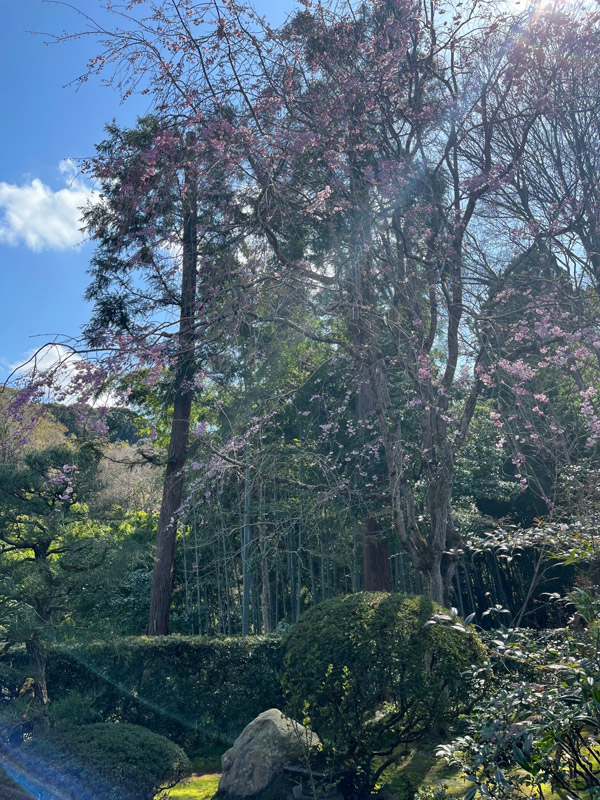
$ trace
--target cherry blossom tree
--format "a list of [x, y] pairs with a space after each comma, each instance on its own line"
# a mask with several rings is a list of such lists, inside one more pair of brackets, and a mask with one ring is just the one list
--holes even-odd
[[[484, 306], [466, 292], [484, 279], [477, 266], [477, 210], [483, 199], [515, 170], [537, 111], [534, 96], [522, 111], [523, 131], [520, 144], [505, 162], [492, 164], [490, 150], [498, 119], [508, 112], [508, 101], [521, 87], [514, 66], [518, 36], [514, 20], [491, 19], [484, 4], [474, 4], [447, 26], [437, 19], [444, 9], [409, 4], [375, 3], [357, 13], [318, 9], [298, 15], [280, 35], [289, 46], [279, 82], [285, 101], [279, 144], [278, 172], [270, 176], [256, 205], [256, 216], [279, 261], [298, 279], [294, 265], [304, 260], [301, 273], [319, 287], [320, 307], [343, 321], [357, 376], [362, 376], [361, 400], [373, 413], [387, 465], [389, 502], [395, 532], [416, 568], [426, 576], [432, 597], [447, 602], [459, 540], [452, 520], [451, 503], [455, 457], [465, 438], [483, 384], [480, 377], [481, 362], [492, 354], [472, 332]], [[412, 452], [404, 430], [409, 419], [418, 427], [420, 448]], [[502, 27], [500, 57], [490, 58], [490, 41]], [[463, 156], [475, 147], [480, 155], [479, 176]], [[460, 369], [460, 362], [474, 366], [471, 376]]]

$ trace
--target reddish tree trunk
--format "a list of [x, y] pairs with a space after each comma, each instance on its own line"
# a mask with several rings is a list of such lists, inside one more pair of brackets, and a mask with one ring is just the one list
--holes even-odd
[[178, 350], [174, 389], [174, 400], [170, 439], [165, 478], [157, 531], [154, 569], [151, 593], [148, 629], [148, 635], [167, 635], [169, 631], [169, 620], [174, 558], [179, 512], [183, 496], [184, 470], [187, 455], [195, 373], [195, 318], [197, 267], [196, 198], [190, 187], [190, 181], [186, 180], [186, 188], [189, 192], [189, 205], [184, 222], [180, 321], [178, 337]]
[[390, 591], [390, 576], [387, 543], [382, 539], [377, 520], [372, 516], [367, 516], [362, 520], [361, 529], [363, 565], [363, 590], [368, 591]]

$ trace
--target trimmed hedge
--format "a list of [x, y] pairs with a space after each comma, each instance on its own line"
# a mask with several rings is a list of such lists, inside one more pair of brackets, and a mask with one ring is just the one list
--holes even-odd
[[[49, 653], [47, 674], [50, 696], [64, 707], [70, 697], [88, 696], [91, 710], [102, 719], [137, 724], [167, 736], [190, 749], [210, 739], [226, 742], [233, 740], [252, 719], [267, 708], [282, 706], [281, 676], [283, 669], [283, 655], [280, 638], [258, 637], [231, 639], [212, 639], [172, 636], [123, 638], [107, 642], [53, 648]], [[70, 719], [74, 723], [91, 721], [87, 719]], [[74, 702], [70, 705], [76, 710], [78, 704]]]
[[135, 725], [106, 723], [81, 726], [71, 726], [53, 729], [41, 736], [23, 744], [20, 750], [20, 761], [44, 788], [43, 792], [49, 798], [75, 797], [79, 800], [152, 800], [159, 789], [173, 786], [189, 773], [191, 766], [185, 753], [178, 745], [164, 737]]

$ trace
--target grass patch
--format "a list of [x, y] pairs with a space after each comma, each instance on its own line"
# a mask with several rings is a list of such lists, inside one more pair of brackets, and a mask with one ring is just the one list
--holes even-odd
[[173, 788], [157, 795], [156, 800], [212, 800], [217, 791], [220, 774], [208, 774], [186, 779]]

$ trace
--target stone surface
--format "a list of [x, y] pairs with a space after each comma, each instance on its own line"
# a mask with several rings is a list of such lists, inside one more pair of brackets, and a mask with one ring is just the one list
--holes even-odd
[[308, 748], [319, 743], [318, 737], [303, 726], [287, 718], [277, 709], [271, 709], [262, 713], [246, 726], [231, 748], [222, 757], [222, 776], [219, 783], [218, 797], [224, 800], [285, 800], [291, 796], [294, 783], [282, 773], [282, 763], [301, 759]]

